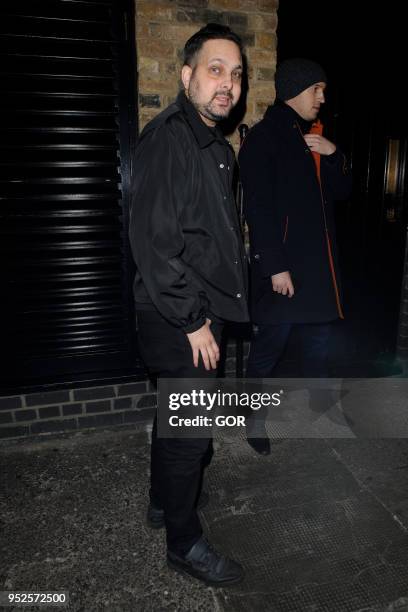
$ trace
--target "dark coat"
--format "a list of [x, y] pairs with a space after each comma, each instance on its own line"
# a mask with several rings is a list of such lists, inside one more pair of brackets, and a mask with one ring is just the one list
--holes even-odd
[[248, 320], [247, 293], [247, 262], [240, 234], [232, 183], [235, 160], [234, 151], [218, 129], [210, 130], [201, 119], [195, 108], [181, 91], [176, 101], [146, 126], [141, 135], [135, 155], [129, 235], [131, 248], [137, 268], [134, 286], [136, 310], [157, 310], [171, 324], [187, 333], [195, 331], [205, 323], [206, 318], [243, 322]]
[[[310, 127], [287, 105], [278, 103], [268, 109], [264, 117], [249, 133], [241, 149], [239, 159], [244, 198], [244, 211], [249, 230], [251, 261], [251, 294], [252, 318], [255, 323], [324, 323], [342, 316], [334, 227], [333, 200], [347, 198], [351, 188], [351, 178], [347, 170], [344, 156], [338, 149], [330, 156], [321, 156], [321, 184], [319, 182], [313, 157], [303, 137]], [[271, 276], [284, 271], [290, 271], [296, 294], [291, 298], [272, 291]]]

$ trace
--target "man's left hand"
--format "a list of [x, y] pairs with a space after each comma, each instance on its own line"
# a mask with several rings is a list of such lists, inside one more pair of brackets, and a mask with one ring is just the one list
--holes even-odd
[[317, 153], [321, 155], [329, 155], [333, 154], [336, 150], [336, 145], [324, 137], [318, 134], [305, 134], [304, 138], [307, 144], [311, 151]]
[[219, 348], [210, 328], [211, 320], [206, 319], [206, 323], [196, 331], [186, 334], [191, 346], [193, 355], [193, 365], [197, 368], [199, 364], [200, 353], [206, 370], [216, 369], [220, 356]]

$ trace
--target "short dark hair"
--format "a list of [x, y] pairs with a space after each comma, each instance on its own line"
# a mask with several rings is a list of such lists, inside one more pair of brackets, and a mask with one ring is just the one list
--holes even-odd
[[184, 65], [188, 65], [191, 66], [194, 58], [201, 49], [204, 43], [209, 40], [216, 39], [223, 39], [232, 41], [238, 46], [241, 54], [243, 53], [243, 44], [241, 38], [227, 26], [214, 23], [209, 23], [188, 39], [184, 47]]

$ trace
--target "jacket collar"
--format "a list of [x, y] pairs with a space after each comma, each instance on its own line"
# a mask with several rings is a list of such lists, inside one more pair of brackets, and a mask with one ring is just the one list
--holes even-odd
[[201, 149], [206, 147], [216, 140], [225, 141], [217, 125], [214, 129], [208, 127], [201, 118], [197, 110], [185, 95], [184, 91], [179, 91], [176, 102], [183, 112], [198, 143]]
[[307, 121], [300, 116], [294, 109], [280, 100], [276, 100], [275, 103], [266, 110], [265, 117], [267, 119], [271, 117], [277, 113], [281, 121], [286, 121], [289, 123], [297, 123], [301, 130], [303, 134], [308, 133], [311, 127], [312, 122]]

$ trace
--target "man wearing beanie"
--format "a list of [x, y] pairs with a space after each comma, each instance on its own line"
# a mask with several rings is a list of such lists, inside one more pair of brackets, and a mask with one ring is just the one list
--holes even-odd
[[[325, 102], [326, 74], [321, 66], [307, 59], [295, 58], [281, 62], [276, 71], [276, 103], [268, 108], [263, 119], [250, 131], [241, 149], [239, 158], [244, 197], [244, 209], [249, 231], [251, 259], [251, 300], [254, 329], [247, 369], [247, 378], [271, 378], [292, 333], [296, 333], [301, 366], [300, 376], [311, 378], [328, 376], [328, 346], [330, 323], [338, 318], [343, 318], [334, 229], [333, 200], [347, 198], [351, 189], [351, 178], [348, 172], [344, 156], [334, 144], [324, 137], [315, 122], [321, 105]], [[270, 451], [269, 440], [260, 432], [259, 420], [254, 424], [259, 428], [248, 441], [257, 452], [267, 455]]]

